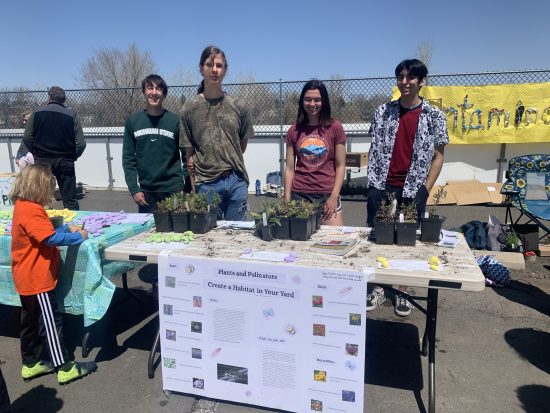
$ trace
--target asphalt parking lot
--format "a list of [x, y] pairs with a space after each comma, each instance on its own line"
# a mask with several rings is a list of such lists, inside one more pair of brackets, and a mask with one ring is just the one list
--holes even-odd
[[[550, 257], [537, 257], [536, 262], [527, 262], [525, 271], [513, 271], [513, 282], [509, 287], [498, 289], [488, 288], [479, 293], [440, 291], [436, 356], [436, 405], [439, 412], [550, 412]], [[14, 412], [209, 412], [232, 413], [265, 412], [274, 410], [200, 398], [183, 394], [166, 395], [162, 389], [162, 375], [159, 366], [153, 379], [148, 379], [146, 361], [157, 327], [155, 302], [146, 294], [150, 285], [141, 282], [135, 275], [129, 278], [130, 287], [146, 302], [140, 305], [118, 288], [107, 316], [93, 326], [91, 344], [93, 348], [88, 359], [98, 362], [98, 371], [86, 378], [63, 387], [58, 385], [54, 376], [45, 376], [28, 383], [23, 382], [20, 377], [21, 365], [18, 340], [19, 312], [16, 307], [0, 306], [0, 365], [6, 380]], [[394, 315], [389, 299], [381, 308], [370, 313], [367, 326], [365, 394], [365, 412], [423, 412], [427, 410], [427, 360], [419, 354], [425, 318], [418, 310], [405, 319]], [[127, 191], [89, 191], [81, 203], [81, 209], [136, 212], [135, 207]], [[445, 228], [457, 226], [474, 219], [486, 221], [489, 214], [504, 218], [504, 208], [479, 206], [466, 207], [444, 206], [440, 212], [447, 217]], [[65, 316], [69, 346], [81, 360], [82, 318], [73, 316]], [[345, 225], [363, 226], [366, 218], [365, 202], [343, 202]], [[265, 198], [250, 196], [251, 210], [257, 208]]]

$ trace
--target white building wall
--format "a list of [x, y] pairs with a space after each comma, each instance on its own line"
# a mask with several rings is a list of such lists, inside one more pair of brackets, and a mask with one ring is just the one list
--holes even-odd
[[[482, 182], [496, 182], [498, 166], [497, 160], [500, 156], [501, 144], [485, 144], [483, 145], [447, 145], [445, 152], [445, 162], [437, 184], [443, 184], [449, 180], [463, 180], [476, 179]], [[280, 155], [279, 148], [280, 136], [259, 136], [250, 140], [245, 155], [245, 161], [250, 179], [249, 191], [254, 192], [255, 182], [258, 178], [264, 185], [267, 172], [280, 171], [279, 159]], [[106, 146], [106, 137], [97, 137], [87, 137], [87, 148], [83, 155], [76, 163], [77, 181], [83, 182], [87, 187], [107, 188], [109, 184], [109, 179]], [[121, 162], [122, 150], [122, 137], [109, 138], [112, 159], [113, 187], [122, 189], [126, 188]], [[549, 143], [527, 143], [525, 144], [507, 144], [505, 156], [508, 160], [516, 156], [538, 153], [550, 153], [550, 147]], [[357, 152], [368, 152], [371, 138], [353, 135], [348, 137], [349, 142], [348, 151]], [[12, 171], [8, 154], [8, 141], [6, 137], [0, 137], [0, 173]], [[351, 169], [351, 179], [366, 176], [366, 168], [358, 171]], [[20, 139], [11, 139], [12, 152], [14, 156], [20, 143]], [[507, 165], [502, 165], [502, 181]]]

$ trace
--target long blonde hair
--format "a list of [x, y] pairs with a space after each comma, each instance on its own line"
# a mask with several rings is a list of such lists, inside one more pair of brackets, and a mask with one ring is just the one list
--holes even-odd
[[50, 167], [46, 165], [28, 165], [17, 175], [11, 191], [9, 195], [14, 204], [17, 200], [27, 200], [44, 206], [52, 204], [55, 187], [55, 179], [51, 172]]

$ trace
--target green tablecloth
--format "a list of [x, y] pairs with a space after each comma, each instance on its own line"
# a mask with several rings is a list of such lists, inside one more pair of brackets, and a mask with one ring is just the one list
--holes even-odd
[[[116, 287], [110, 279], [116, 275], [136, 268], [134, 263], [108, 261], [103, 258], [103, 250], [108, 247], [149, 229], [155, 224], [152, 219], [144, 224], [117, 224], [103, 229], [104, 233], [97, 237], [89, 239], [79, 246], [65, 247], [61, 248], [62, 261], [58, 284], [56, 289], [60, 308], [64, 312], [76, 315], [84, 314], [84, 326], [88, 326], [102, 318], [108, 309]], [[0, 237], [0, 304], [20, 306], [19, 297], [14, 288], [11, 272], [11, 236], [4, 235]], [[76, 219], [96, 212], [79, 211]]]

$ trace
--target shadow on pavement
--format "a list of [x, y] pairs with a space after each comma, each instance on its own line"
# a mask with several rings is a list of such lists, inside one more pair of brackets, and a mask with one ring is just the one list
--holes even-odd
[[367, 331], [366, 348], [365, 383], [387, 387], [413, 391], [420, 411], [425, 412], [425, 407], [420, 395], [423, 385], [422, 366], [420, 352], [420, 341], [418, 328], [410, 323], [395, 322], [367, 319], [366, 327]]
[[516, 391], [518, 398], [522, 404], [523, 409], [527, 413], [547, 413], [550, 405], [550, 387], [539, 385], [528, 385], [519, 387]]
[[520, 328], [507, 331], [504, 335], [505, 340], [521, 357], [548, 374], [550, 374], [550, 333], [532, 328]]
[[159, 309], [151, 297], [147, 296], [145, 291], [132, 290], [138, 299], [128, 295], [122, 289], [117, 288], [108, 311], [103, 318], [86, 329], [82, 325], [82, 317], [65, 315], [64, 320], [68, 346], [74, 347], [81, 345], [84, 332], [89, 330], [91, 334], [88, 344], [88, 349], [102, 347], [94, 360], [98, 362], [111, 360], [123, 354], [127, 348], [133, 348], [145, 350], [149, 350], [152, 340], [147, 331], [142, 334], [143, 326], [133, 335], [141, 339], [132, 340], [129, 345], [126, 340], [123, 346], [119, 346], [117, 342], [117, 336], [140, 324]]
[[[52, 388], [45, 387], [41, 384], [33, 388], [12, 402], [11, 409], [11, 413], [22, 412], [57, 412], [61, 410], [64, 404], [62, 400], [57, 397], [57, 390]], [[54, 374], [52, 383], [56, 383]]]
[[512, 280], [508, 286], [503, 288], [494, 288], [495, 292], [511, 301], [527, 306], [547, 316], [550, 316], [550, 297], [546, 292], [535, 286], [523, 282]]

